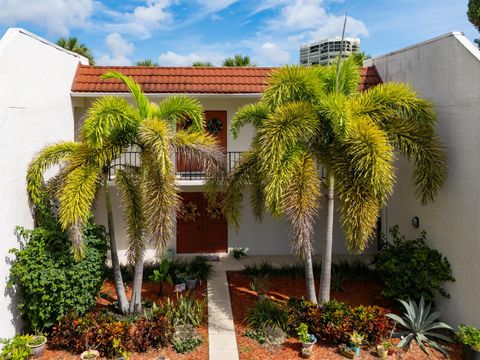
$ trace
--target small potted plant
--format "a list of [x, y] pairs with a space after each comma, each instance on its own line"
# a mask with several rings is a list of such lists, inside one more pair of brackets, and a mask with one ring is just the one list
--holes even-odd
[[340, 344], [338, 348], [338, 352], [342, 355], [348, 358], [353, 359], [355, 356], [355, 351], [349, 346], [344, 344]]
[[236, 260], [240, 260], [243, 258], [247, 257], [246, 250], [247, 249], [241, 248], [233, 247], [235, 248], [231, 249], [230, 253]]
[[34, 358], [39, 358], [45, 351], [47, 340], [47, 338], [43, 335], [39, 334], [39, 335], [32, 336], [28, 342], [27, 341], [27, 345], [31, 350]]
[[196, 288], [197, 282], [198, 277], [197, 274], [190, 274], [186, 276], [185, 277], [186, 288], [189, 290], [192, 290]]
[[354, 330], [352, 334], [350, 334], [350, 341], [352, 345], [352, 349], [354, 350], [356, 357], [360, 357], [361, 347], [362, 344], [364, 339], [364, 336], [355, 331]]
[[458, 328], [456, 335], [458, 341], [464, 345], [464, 356], [465, 360], [480, 360], [480, 330], [474, 327], [470, 326], [466, 326], [462, 324]]
[[381, 344], [377, 345], [377, 353], [378, 357], [382, 359], [386, 359], [389, 354], [389, 350], [393, 348], [393, 344], [389, 341], [383, 341]]
[[308, 328], [307, 324], [303, 323], [301, 323], [297, 329], [297, 334], [302, 344], [302, 350], [301, 348], [302, 354], [303, 356], [308, 357], [313, 353], [313, 349], [314, 345], [317, 341], [316, 337], [308, 332]]
[[85, 345], [87, 349], [86, 351], [82, 352], [80, 356], [81, 360], [93, 360], [97, 359], [100, 355], [98, 351], [96, 350], [91, 349], [88, 343], [88, 337], [89, 331], [88, 329], [85, 335]]
[[258, 299], [261, 302], [265, 300], [265, 293], [267, 289], [268, 282], [268, 278], [265, 276], [260, 276], [258, 277], [254, 277], [253, 281], [251, 284], [251, 289], [257, 293]]

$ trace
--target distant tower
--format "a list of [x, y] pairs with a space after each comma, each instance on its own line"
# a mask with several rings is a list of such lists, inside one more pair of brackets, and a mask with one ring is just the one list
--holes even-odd
[[[339, 56], [341, 45], [341, 37], [334, 37], [304, 45], [300, 47], [300, 64], [305, 66], [308, 65], [327, 65], [334, 61]], [[343, 39], [343, 47], [342, 58], [348, 57], [351, 53], [360, 51], [360, 38], [347, 38], [349, 37]]]

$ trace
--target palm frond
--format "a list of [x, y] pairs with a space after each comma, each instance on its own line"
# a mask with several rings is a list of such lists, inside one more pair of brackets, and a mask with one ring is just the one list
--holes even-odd
[[81, 230], [83, 224], [87, 221], [96, 195], [97, 186], [99, 182], [102, 168], [98, 165], [88, 163], [69, 171], [59, 192], [59, 220], [61, 225], [64, 230], [70, 230], [72, 243], [74, 252], [78, 257], [82, 252]]
[[145, 216], [148, 231], [148, 235], [158, 251], [163, 251], [168, 243], [174, 238], [176, 215], [180, 206], [179, 197], [177, 192], [178, 190], [175, 184], [175, 178], [172, 172], [163, 173], [159, 170], [159, 166], [156, 162], [156, 156], [145, 149], [142, 154], [142, 162], [145, 173], [142, 177], [142, 190], [144, 202]]
[[319, 83], [312, 77], [310, 68], [297, 65], [285, 66], [272, 72], [267, 80], [267, 86], [262, 94], [262, 102], [267, 106], [272, 109], [289, 102], [305, 102], [313, 104], [316, 102], [320, 92]]
[[290, 227], [290, 235], [292, 239], [292, 248], [294, 252], [303, 256], [312, 252], [312, 239], [314, 231], [314, 225], [318, 211], [320, 202], [320, 187], [321, 183], [317, 169], [316, 160], [306, 152], [297, 156], [298, 160], [294, 166], [294, 172], [290, 183], [285, 192], [282, 211], [285, 215]]
[[44, 186], [44, 182], [43, 173], [49, 168], [55, 165], [63, 162], [78, 148], [78, 144], [74, 142], [61, 142], [45, 147], [30, 163], [27, 170], [27, 190], [29, 201], [33, 204], [38, 204], [41, 200], [41, 192]]
[[139, 115], [141, 119], [145, 119], [150, 117], [150, 102], [143, 92], [140, 85], [136, 83], [134, 79], [121, 73], [114, 71], [109, 71], [102, 75], [102, 79], [118, 79], [127, 86], [135, 101], [137, 105], [139, 111]]
[[151, 119], [149, 119], [144, 121], [139, 130], [139, 138], [144, 147], [149, 149], [152, 156], [154, 156], [155, 163], [159, 168], [159, 169], [163, 175], [172, 170], [171, 151], [171, 143], [173, 136], [167, 124], [162, 121]]
[[136, 112], [124, 99], [117, 97], [103, 97], [96, 100], [93, 105], [89, 108], [86, 118], [81, 130], [84, 141], [91, 147], [101, 147], [106, 142], [120, 143], [126, 146], [134, 140], [140, 121]]
[[[241, 213], [243, 197], [244, 192], [248, 185], [252, 183], [252, 178], [258, 174], [258, 155], [254, 152], [244, 152], [240, 161], [230, 173], [228, 176], [227, 184], [223, 200], [223, 207], [229, 224], [232, 224], [238, 230], [240, 226], [241, 218]], [[253, 200], [257, 201], [257, 197]]]
[[183, 95], [177, 95], [168, 97], [159, 103], [156, 108], [152, 112], [152, 117], [166, 121], [173, 129], [178, 125], [183, 125], [187, 119], [192, 123], [189, 128], [191, 131], [202, 132], [204, 131], [204, 115], [203, 108], [199, 101], [194, 97]]
[[262, 102], [257, 102], [257, 103], [245, 105], [238, 109], [233, 118], [231, 123], [230, 130], [234, 138], [238, 138], [241, 128], [248, 124], [252, 124], [254, 128], [258, 128], [266, 118], [270, 111], [269, 107]]
[[115, 181], [121, 195], [125, 222], [126, 222], [126, 233], [129, 239], [128, 258], [130, 264], [134, 264], [139, 257], [142, 256], [145, 246], [145, 218], [141, 186], [141, 179], [138, 169], [128, 168], [116, 171]]

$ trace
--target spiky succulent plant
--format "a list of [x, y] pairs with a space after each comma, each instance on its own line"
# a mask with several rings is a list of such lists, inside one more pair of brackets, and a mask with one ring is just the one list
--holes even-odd
[[392, 319], [405, 329], [395, 333], [393, 337], [402, 337], [401, 341], [396, 345], [399, 347], [409, 347], [414, 339], [425, 353], [429, 354], [426, 344], [430, 347], [435, 349], [448, 356], [446, 349], [431, 338], [439, 339], [448, 342], [452, 342], [451, 338], [436, 331], [443, 329], [453, 330], [450, 326], [445, 323], [438, 321], [442, 313], [436, 311], [432, 312], [431, 303], [425, 305], [425, 301], [423, 295], [418, 304], [411, 300], [405, 301], [399, 299], [405, 310], [404, 317], [393, 314], [387, 314], [386, 316]]

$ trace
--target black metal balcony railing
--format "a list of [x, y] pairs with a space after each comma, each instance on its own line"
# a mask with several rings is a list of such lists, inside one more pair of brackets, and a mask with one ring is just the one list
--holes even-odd
[[[192, 160], [177, 154], [175, 159], [176, 171], [176, 176], [177, 180], [204, 180], [206, 177], [201, 165]], [[109, 172], [109, 180], [114, 180], [115, 176], [115, 170], [125, 168], [129, 166], [135, 167], [140, 165], [140, 152], [136, 150], [130, 150], [122, 153], [120, 157], [114, 160], [111, 165]], [[241, 159], [243, 152], [226, 152], [227, 169], [229, 172], [238, 164]]]

